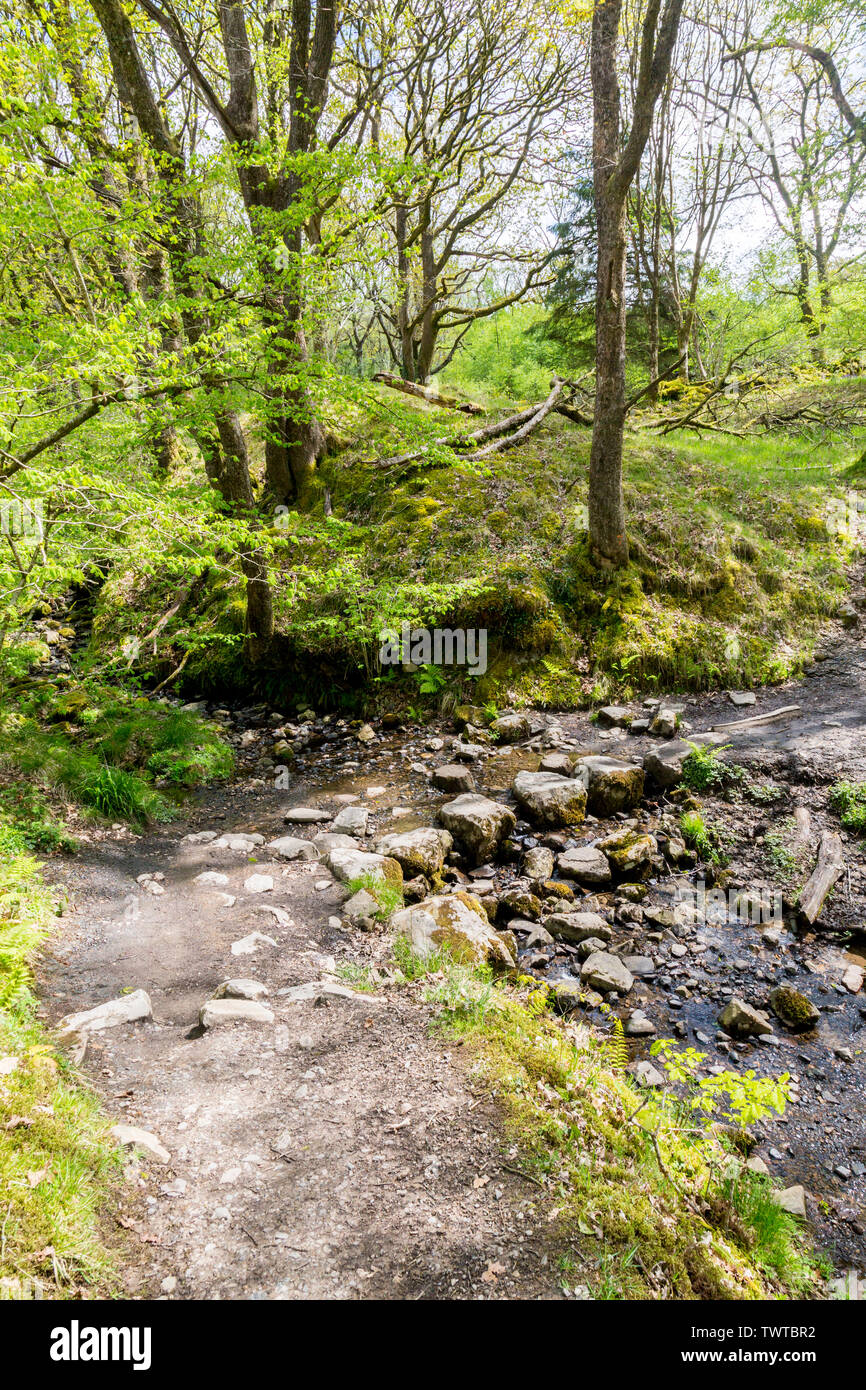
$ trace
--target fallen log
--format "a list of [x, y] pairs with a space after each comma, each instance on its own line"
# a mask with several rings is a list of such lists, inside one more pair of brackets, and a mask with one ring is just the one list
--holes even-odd
[[[473, 462], [511, 447], [523, 440], [545, 417], [555, 405], [564, 383], [555, 378], [551, 394], [546, 401], [532, 406], [522, 411], [469, 433], [435, 439], [430, 447], [448, 447], [456, 452], [470, 446], [492, 440], [497, 442], [471, 453], [460, 453], [459, 457]], [[416, 461], [425, 456], [426, 448], [399, 456], [395, 456], [381, 461], [383, 466], [393, 467]]]
[[844, 867], [842, 843], [838, 833], [824, 830], [820, 843], [815, 869], [800, 893], [798, 905], [798, 918], [801, 924], [812, 926], [820, 914], [825, 900], [842, 874]]
[[472, 415], [484, 414], [484, 407], [477, 403], [460, 401], [456, 398], [446, 397], [430, 388], [396, 377], [389, 373], [381, 372], [375, 374], [372, 379], [391, 388], [424, 400], [430, 404]]
[[799, 705], [790, 705], [771, 712], [758, 715], [738, 721], [723, 723], [715, 723], [708, 725], [711, 730], [723, 732], [745, 730], [778, 721], [800, 712], [801, 708]]

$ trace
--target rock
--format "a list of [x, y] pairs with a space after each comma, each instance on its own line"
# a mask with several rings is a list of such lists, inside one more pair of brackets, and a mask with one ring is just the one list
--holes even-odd
[[369, 808], [351, 805], [343, 808], [338, 814], [334, 820], [331, 827], [332, 833], [343, 833], [355, 838], [363, 838], [366, 834], [369, 817]]
[[207, 1001], [200, 1010], [199, 1019], [201, 1027], [208, 1029], [221, 1024], [231, 1022], [270, 1023], [274, 1022], [274, 1013], [259, 1002], [242, 998], [216, 998]]
[[535, 895], [524, 889], [514, 888], [501, 894], [498, 901], [499, 915], [508, 918], [517, 917], [533, 921], [537, 921], [541, 914], [541, 903]]
[[795, 1185], [785, 1189], [773, 1191], [772, 1196], [777, 1205], [787, 1212], [802, 1219], [806, 1220], [805, 1190], [802, 1185]]
[[732, 704], [736, 707], [744, 707], [756, 704], [756, 696], [754, 692], [748, 691], [739, 691], [729, 690], [727, 693]]
[[397, 860], [405, 874], [414, 875], [420, 873], [432, 880], [440, 878], [443, 871], [445, 857], [453, 846], [453, 837], [449, 831], [435, 827], [423, 827], [406, 832], [386, 834], [376, 842], [376, 851]]
[[554, 1005], [558, 1013], [568, 1013], [580, 1004], [586, 1001], [586, 992], [576, 980], [561, 979], [553, 982], [552, 987], [554, 998]]
[[844, 988], [852, 993], [857, 993], [861, 990], [866, 974], [861, 966], [853, 964], [848, 966], [843, 975], [841, 982]]
[[546, 772], [554, 772], [566, 776], [571, 776], [574, 764], [574, 757], [564, 752], [555, 751], [547, 754], [543, 757], [539, 766], [539, 771]]
[[592, 936], [579, 942], [576, 948], [577, 959], [583, 962], [595, 953], [604, 952], [607, 944], [605, 940], [596, 936]]
[[215, 991], [213, 997], [214, 999], [227, 998], [258, 1000], [268, 996], [269, 991], [266, 985], [261, 982], [245, 978], [234, 978], [222, 982]]
[[356, 852], [358, 847], [355, 838], [344, 834], [325, 831], [318, 831], [314, 837], [312, 843], [322, 857], [326, 859], [333, 849], [344, 849]]
[[665, 1075], [661, 1072], [647, 1059], [632, 1062], [626, 1067], [626, 1071], [634, 1077], [638, 1084], [644, 1087], [656, 1087], [663, 1086], [666, 1081]]
[[212, 843], [212, 849], [228, 849], [245, 853], [249, 853], [256, 848], [264, 844], [264, 836], [258, 833], [229, 833], [221, 836]]
[[171, 1157], [170, 1152], [162, 1145], [156, 1136], [149, 1131], [135, 1126], [119, 1123], [111, 1126], [111, 1133], [120, 1145], [141, 1149], [154, 1161], [161, 1164], [169, 1164]]
[[586, 885], [597, 885], [611, 882], [611, 870], [605, 855], [595, 847], [586, 846], [569, 850], [559, 855], [557, 862], [558, 872], [564, 877]]
[[682, 780], [683, 765], [686, 759], [694, 750], [687, 742], [680, 740], [670, 744], [666, 747], [651, 750], [644, 756], [643, 763], [645, 772], [652, 782], [662, 789], [672, 788]]
[[541, 846], [536, 846], [526, 852], [523, 865], [523, 872], [528, 878], [542, 882], [552, 877], [554, 870], [555, 861], [553, 852], [548, 848]]
[[377, 883], [389, 883], [402, 888], [403, 876], [399, 863], [394, 859], [381, 854], [364, 852], [353, 845], [353, 849], [337, 848], [333, 849], [328, 856], [328, 864], [335, 876], [345, 884], [357, 879], [368, 878]]
[[374, 918], [380, 910], [380, 905], [376, 899], [364, 889], [359, 889], [343, 906], [343, 913], [347, 918], [355, 920], [363, 918]]
[[257, 931], [255, 931], [232, 943], [230, 949], [234, 956], [252, 954], [262, 945], [268, 945], [275, 948], [279, 944], [271, 937]]
[[357, 732], [357, 737], [358, 741], [364, 744], [369, 744], [376, 738], [375, 731], [369, 723], [363, 723]]
[[440, 807], [439, 817], [443, 824], [461, 843], [476, 864], [482, 864], [493, 856], [501, 841], [512, 834], [516, 825], [516, 817], [510, 809], [500, 803], [479, 794], [466, 794]]
[[727, 1004], [718, 1017], [718, 1023], [729, 1034], [739, 1037], [746, 1037], [772, 1033], [772, 1026], [767, 1016], [739, 998], [733, 998]]
[[289, 810], [283, 817], [285, 823], [294, 824], [313, 824], [329, 822], [332, 818], [331, 813], [320, 808], [304, 807], [297, 807]]
[[575, 912], [573, 913], [553, 913], [543, 923], [554, 939], [576, 944], [587, 938], [594, 937], [606, 942], [611, 939], [612, 930], [602, 917], [592, 912]]
[[225, 874], [213, 871], [204, 871], [196, 876], [192, 881], [202, 886], [213, 887], [222, 887], [229, 883], [229, 877]]
[[649, 734], [664, 738], [672, 738], [676, 731], [678, 724], [678, 715], [671, 707], [661, 706], [652, 717], [649, 728]]
[[591, 756], [578, 759], [573, 772], [587, 790], [587, 808], [592, 816], [614, 816], [618, 810], [631, 810], [632, 806], [637, 806], [644, 792], [644, 770], [639, 763], [631, 763], [619, 758], [599, 758]]
[[775, 988], [769, 994], [768, 1002], [773, 1011], [783, 1024], [794, 1032], [811, 1028], [817, 1023], [821, 1013], [808, 997], [792, 986], [783, 985]]
[[627, 728], [632, 721], [632, 717], [628, 708], [624, 706], [611, 705], [599, 709], [597, 716], [597, 722], [600, 728]]
[[392, 914], [389, 925], [394, 932], [407, 936], [414, 952], [426, 960], [437, 950], [445, 950], [456, 959], [467, 964], [489, 963], [513, 968], [514, 958], [490, 923], [479, 901], [467, 893], [460, 891], [454, 894], [429, 896], [421, 905], [407, 907]]
[[649, 834], [641, 834], [633, 830], [626, 830], [607, 837], [597, 842], [596, 848], [605, 855], [612, 870], [623, 876], [633, 876], [648, 872], [652, 858], [657, 848], [655, 840]]
[[500, 744], [514, 744], [530, 736], [531, 728], [529, 719], [524, 715], [515, 713], [501, 716], [493, 720], [489, 726], [490, 733], [495, 737]]
[[637, 956], [622, 956], [623, 962], [632, 975], [641, 978], [649, 977], [655, 974], [656, 969], [654, 961], [648, 956]]
[[631, 1037], [637, 1037], [654, 1035], [657, 1031], [655, 1026], [642, 1010], [634, 1010], [630, 1015], [624, 1026], [625, 1035]]
[[200, 844], [206, 844], [211, 842], [217, 838], [217, 832], [208, 830], [189, 834], [182, 837], [181, 843]]
[[760, 1155], [754, 1154], [746, 1160], [745, 1167], [749, 1170], [764, 1176], [769, 1176], [770, 1170], [764, 1159]]
[[260, 893], [273, 891], [274, 885], [274, 879], [269, 875], [255, 873], [249, 876], [244, 882], [244, 888], [247, 892], [254, 893]]
[[291, 836], [282, 836], [267, 843], [266, 848], [269, 852], [287, 860], [315, 860], [319, 858], [318, 850], [312, 842], [304, 839]]
[[512, 784], [513, 793], [532, 821], [539, 825], [554, 827], [578, 825], [583, 822], [587, 797], [585, 787], [577, 780], [555, 773], [522, 771], [517, 774]]
[[[523, 944], [525, 949], [530, 949], [537, 948], [544, 945], [553, 945], [554, 939], [550, 932], [544, 927], [536, 924], [532, 926]], [[511, 930], [514, 931], [516, 925], [513, 921], [510, 925]], [[532, 924], [526, 923], [526, 927]]]
[[580, 980], [603, 994], [611, 992], [626, 994], [632, 989], [635, 980], [619, 958], [605, 951], [598, 951], [590, 955], [581, 968]]
[[467, 725], [483, 726], [488, 722], [486, 713], [483, 708], [469, 704], [461, 704], [456, 706], [453, 716], [454, 721], [458, 729], [463, 728]]
[[97, 1006], [89, 1010], [67, 1015], [57, 1024], [57, 1032], [62, 1041], [78, 1036], [85, 1037], [91, 1033], [152, 1017], [152, 1005], [148, 994], [140, 989]]
[[475, 785], [474, 778], [469, 768], [459, 764], [446, 764], [434, 770], [432, 778], [433, 786], [441, 790], [452, 793], [474, 793]]

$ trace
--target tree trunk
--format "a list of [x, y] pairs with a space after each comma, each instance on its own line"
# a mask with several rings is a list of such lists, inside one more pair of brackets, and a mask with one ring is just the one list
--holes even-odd
[[598, 252], [596, 310], [596, 390], [589, 478], [589, 527], [591, 551], [596, 562], [603, 567], [618, 567], [629, 563], [622, 486], [623, 437], [625, 414], [625, 264], [626, 230], [624, 200], [613, 204], [602, 187], [596, 190], [596, 205]]

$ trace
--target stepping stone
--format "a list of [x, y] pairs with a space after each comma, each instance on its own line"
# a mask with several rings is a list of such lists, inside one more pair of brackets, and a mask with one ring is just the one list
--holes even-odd
[[366, 807], [354, 806], [347, 806], [340, 811], [333, 822], [332, 829], [333, 833], [344, 833], [356, 838], [362, 838], [366, 835], [369, 817], [369, 812]]
[[313, 824], [329, 822], [332, 818], [331, 813], [320, 808], [304, 807], [299, 807], [290, 809], [284, 816], [284, 822], [291, 824]]
[[434, 770], [432, 778], [433, 786], [446, 792], [453, 793], [472, 793], [475, 789], [475, 783], [471, 771], [466, 767], [459, 764], [446, 764]]
[[266, 850], [287, 860], [313, 860], [318, 859], [319, 855], [316, 847], [311, 841], [291, 836], [283, 836], [267, 843]]
[[163, 1164], [169, 1163], [171, 1156], [169, 1152], [151, 1132], [138, 1127], [120, 1123], [112, 1126], [111, 1133], [120, 1145], [140, 1149], [147, 1153], [154, 1161]]
[[206, 1029], [228, 1022], [274, 1023], [274, 1015], [272, 1011], [256, 1001], [241, 999], [227, 998], [209, 1000], [202, 1007], [199, 1014], [200, 1025]]

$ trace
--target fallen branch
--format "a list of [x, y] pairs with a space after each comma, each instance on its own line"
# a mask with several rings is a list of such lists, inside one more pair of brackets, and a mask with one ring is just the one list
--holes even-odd
[[494, 454], [514, 447], [525, 439], [541, 422], [554, 407], [563, 389], [563, 381], [555, 377], [549, 397], [523, 425], [512, 434], [498, 439], [485, 447], [472, 453], [461, 455], [468, 461], [479, 461]]
[[815, 869], [799, 895], [798, 914], [799, 921], [805, 925], [813, 925], [820, 914], [825, 900], [841, 875], [844, 867], [842, 843], [838, 833], [831, 831], [823, 831]]
[[782, 720], [800, 712], [801, 708], [799, 705], [790, 705], [771, 712], [728, 723], [714, 723], [709, 726], [710, 730], [723, 732], [745, 730]]
[[431, 388], [422, 386], [384, 372], [374, 374], [372, 380], [388, 386], [403, 393], [420, 398], [430, 404], [472, 415], [484, 414], [484, 407], [479, 404], [471, 402], [462, 402], [455, 398], [443, 396]]

